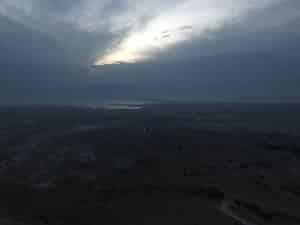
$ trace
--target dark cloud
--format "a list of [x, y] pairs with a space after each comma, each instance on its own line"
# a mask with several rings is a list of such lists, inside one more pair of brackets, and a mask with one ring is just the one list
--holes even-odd
[[159, 52], [156, 58], [160, 61], [170, 61], [175, 60], [177, 61], [182, 59], [195, 61], [207, 56], [212, 57], [225, 57], [235, 55], [260, 54], [271, 54], [275, 57], [291, 57], [295, 58], [300, 54], [298, 50], [300, 49], [300, 30], [296, 28], [300, 26], [300, 2], [291, 0], [292, 1], [282, 1], [269, 8], [256, 11], [251, 14], [242, 20], [233, 20], [224, 25], [220, 30], [209, 30], [202, 37], [193, 39], [179, 44], [175, 47], [163, 52]]
[[191, 26], [185, 25], [187, 26], [183, 26], [178, 29], [178, 30], [183, 31], [192, 30], [193, 28], [193, 26]]
[[170, 38], [171, 36], [171, 34], [165, 34], [161, 37], [164, 38]]
[[[147, 4], [153, 11], [145, 10], [141, 5], [138, 11], [133, 3], [125, 0], [107, 1], [102, 2], [90, 0], [49, 0], [45, 1], [33, 0], [28, 1], [14, 0], [2, 0], [0, 4], [0, 103], [47, 103], [58, 104], [93, 103], [110, 98], [152, 98], [194, 100], [257, 101], [300, 101], [300, 92], [297, 86], [300, 81], [300, 67], [298, 62], [300, 57], [300, 3], [296, 0], [279, 0], [271, 6], [249, 11], [242, 17], [236, 17], [216, 29], [207, 29], [202, 35], [177, 43], [171, 47], [155, 53], [154, 57], [148, 62], [132, 64], [111, 65], [98, 67], [89, 67], [95, 60], [122, 41], [129, 32], [141, 30], [158, 11], [159, 1]], [[181, 32], [192, 32], [198, 28], [188, 23], [176, 30], [166, 29], [159, 30], [157, 40], [164, 38], [168, 39]]]
[[58, 12], [65, 12], [70, 10], [77, 6], [78, 4], [82, 4], [84, 0], [45, 0], [43, 1], [35, 1], [36, 7], [40, 9], [51, 10], [49, 11]]
[[66, 60], [64, 56], [65, 55], [64, 48], [57, 42], [46, 35], [40, 32], [24, 26], [24, 25], [14, 22], [7, 18], [2, 16], [0, 19], [0, 31], [1, 35], [0, 48], [0, 52], [1, 64], [5, 63], [18, 64], [30, 63], [41, 64], [55, 64], [62, 63]]

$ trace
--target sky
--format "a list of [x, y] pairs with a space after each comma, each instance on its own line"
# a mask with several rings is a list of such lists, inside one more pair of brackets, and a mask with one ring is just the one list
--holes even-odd
[[0, 104], [95, 104], [107, 99], [159, 99], [213, 101], [300, 101], [300, 89], [296, 86], [300, 81], [299, 51], [300, 47], [300, 0], [154, 0], [150, 1], [124, 0], [0, 0]]

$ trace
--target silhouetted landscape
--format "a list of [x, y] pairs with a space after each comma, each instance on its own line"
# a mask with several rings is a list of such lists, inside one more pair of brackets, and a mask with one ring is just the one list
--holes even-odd
[[146, 224], [262, 224], [300, 224], [299, 210], [300, 204], [300, 129], [300, 104], [182, 103], [169, 102], [145, 104], [133, 109], [123, 108], [54, 107], [48, 106], [0, 107], [1, 132], [0, 179], [0, 217], [1, 224]]

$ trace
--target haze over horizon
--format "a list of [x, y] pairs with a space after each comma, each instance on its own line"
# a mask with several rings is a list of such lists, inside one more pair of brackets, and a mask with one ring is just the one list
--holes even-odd
[[110, 99], [164, 99], [210, 101], [241, 101], [262, 102], [267, 101], [300, 102], [300, 90], [297, 85], [300, 81], [300, 68], [299, 64], [300, 52], [300, 2], [296, 0], [174, 0], [161, 1], [113, 0], [44, 0], [0, 0], [0, 104], [82, 104]]

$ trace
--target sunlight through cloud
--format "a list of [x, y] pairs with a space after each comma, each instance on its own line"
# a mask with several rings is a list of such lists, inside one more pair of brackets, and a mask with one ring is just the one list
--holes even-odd
[[[97, 65], [101, 65], [121, 63], [133, 63], [147, 60], [153, 58], [155, 54], [163, 50], [171, 47], [181, 42], [197, 38], [203, 38], [207, 37], [209, 31], [215, 30], [223, 26], [224, 23], [229, 22], [253, 6], [250, 1], [246, 4], [245, 2], [241, 3], [232, 0], [228, 0], [221, 2], [215, 0], [209, 1], [205, 0], [201, 1], [190, 0], [188, 1], [184, 1], [176, 7], [153, 18], [141, 29], [130, 32], [121, 42], [120, 44], [111, 49], [105, 54], [97, 59], [95, 63]], [[270, 2], [266, 0], [262, 2]]]

